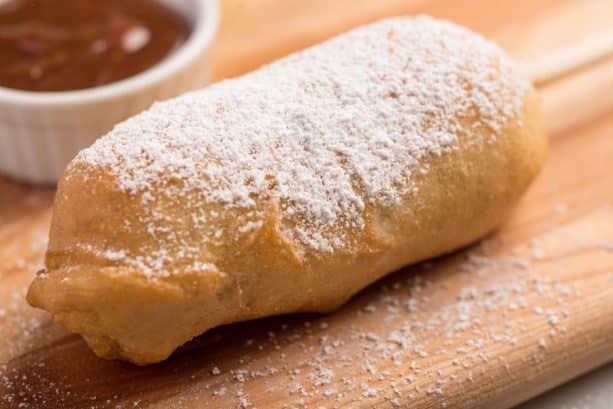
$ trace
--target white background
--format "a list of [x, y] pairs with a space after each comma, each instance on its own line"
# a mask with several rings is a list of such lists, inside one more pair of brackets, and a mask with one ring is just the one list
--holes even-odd
[[519, 406], [515, 409], [613, 409], [613, 362], [602, 368], [592, 372], [580, 378], [576, 379], [522, 405]]

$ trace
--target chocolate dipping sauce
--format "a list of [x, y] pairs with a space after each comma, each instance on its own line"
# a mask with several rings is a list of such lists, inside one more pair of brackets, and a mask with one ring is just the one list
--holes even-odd
[[111, 83], [133, 76], [148, 69], [164, 59], [186, 41], [190, 33], [190, 27], [187, 21], [173, 10], [153, 0], [0, 0], [0, 87], [31, 91], [65, 91], [89, 88]]

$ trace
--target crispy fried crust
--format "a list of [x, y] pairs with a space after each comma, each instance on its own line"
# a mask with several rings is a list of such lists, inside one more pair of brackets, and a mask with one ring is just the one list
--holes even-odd
[[[205, 225], [192, 225], [186, 217], [198, 205], [191, 196], [171, 197], [161, 194], [162, 187], [147, 192], [162, 212], [166, 235], [149, 234], [148, 201], [143, 201], [142, 193], [133, 193], [120, 189], [115, 177], [108, 169], [77, 164], [69, 167], [60, 182], [56, 196], [45, 271], [37, 276], [29, 290], [28, 301], [34, 306], [50, 311], [59, 323], [82, 335], [97, 355], [106, 358], [120, 358], [142, 365], [166, 359], [180, 345], [209, 329], [222, 324], [272, 315], [303, 311], [325, 312], [334, 310], [367, 285], [402, 266], [449, 252], [480, 238], [500, 225], [542, 167], [546, 156], [547, 140], [535, 91], [528, 85], [523, 98], [523, 110], [519, 118], [510, 118], [494, 139], [486, 127], [478, 127], [470, 138], [460, 135], [455, 148], [442, 155], [428, 155], [420, 159], [419, 167], [427, 167], [429, 172], [412, 174], [410, 183], [418, 189], [404, 195], [397, 204], [385, 206], [366, 201], [363, 228], [334, 225], [331, 229], [342, 229], [350, 244], [333, 252], [306, 249], [289, 234], [292, 221], [281, 218], [278, 203], [273, 197], [260, 198], [256, 205], [264, 221], [249, 232], [238, 234], [247, 215], [239, 208], [216, 208], [212, 203], [207, 211], [220, 213], [220, 217]], [[133, 256], [145, 257], [163, 246], [171, 261], [165, 264], [166, 274], [150, 276], [107, 249], [121, 249]], [[221, 243], [207, 245], [201, 241], [218, 229], [237, 234], [227, 234]], [[185, 247], [201, 249], [198, 254], [182, 257], [177, 256]], [[468, 130], [477, 119], [475, 114], [461, 119]], [[209, 268], [193, 269], [194, 262], [206, 263]], [[172, 239], [175, 232], [184, 232], [180, 240]]]

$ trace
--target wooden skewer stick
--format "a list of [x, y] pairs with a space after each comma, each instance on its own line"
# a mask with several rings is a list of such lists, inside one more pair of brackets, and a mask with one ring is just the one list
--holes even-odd
[[554, 52], [532, 62], [525, 63], [524, 68], [529, 78], [531, 78], [535, 87], [541, 88], [549, 84], [607, 59], [613, 57], [613, 30], [610, 30]]

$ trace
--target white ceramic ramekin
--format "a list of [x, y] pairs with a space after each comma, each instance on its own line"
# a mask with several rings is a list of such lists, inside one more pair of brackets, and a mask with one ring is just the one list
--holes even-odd
[[218, 26], [219, 14], [216, 0], [158, 0], [183, 14], [192, 25], [192, 33], [184, 45], [163, 61], [149, 69], [130, 78], [107, 85], [83, 90], [63, 92], [32, 92], [13, 90], [0, 87], [0, 174], [22, 181], [40, 184], [54, 184], [59, 178], [68, 162], [82, 149], [92, 144], [96, 139], [112, 129], [113, 125], [147, 108], [155, 101], [169, 98], [204, 85], [208, 76], [208, 52]]

